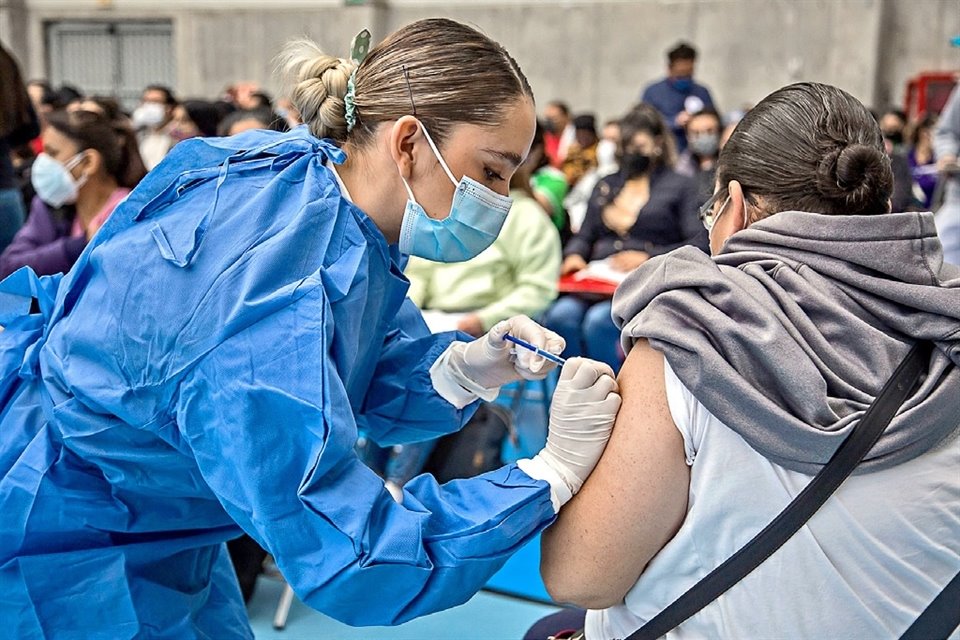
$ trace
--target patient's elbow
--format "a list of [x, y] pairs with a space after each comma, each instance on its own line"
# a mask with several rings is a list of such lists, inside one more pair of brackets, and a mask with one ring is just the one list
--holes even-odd
[[542, 575], [547, 591], [553, 600], [559, 603], [573, 605], [586, 609], [605, 609], [622, 603], [625, 594], [614, 593], [610, 584], [603, 580], [599, 576], [593, 577], [581, 574], [577, 575], [572, 572], [548, 571], [542, 567]]

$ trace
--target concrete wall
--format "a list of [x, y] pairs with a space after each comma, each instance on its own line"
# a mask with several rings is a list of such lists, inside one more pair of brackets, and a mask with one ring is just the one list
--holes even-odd
[[25, 9], [25, 0], [0, 0], [0, 42], [4, 47], [13, 52], [14, 56], [22, 63], [28, 51], [27, 24], [27, 13]]
[[[564, 2], [551, 7], [527, 3], [523, 6], [464, 4], [445, 12], [450, 16], [476, 25], [508, 47], [526, 71], [541, 102], [556, 97], [567, 99], [575, 110], [593, 110], [605, 116], [618, 114], [637, 99], [644, 85], [663, 76], [666, 66], [665, 53], [679, 38], [694, 42], [699, 50], [698, 78], [710, 87], [722, 110], [756, 102], [777, 87], [798, 80], [816, 80], [841, 85], [864, 101], [871, 101], [874, 93], [881, 8], [881, 0], [819, 0], [804, 2], [785, 0], [721, 0], [690, 2], [652, 0], [643, 2]], [[397, 3], [390, 15], [390, 27], [434, 14], [436, 8], [428, 3]]]
[[950, 39], [960, 35], [960, 0], [888, 0], [878, 58], [882, 72], [877, 89], [878, 104], [892, 103], [902, 104], [905, 80], [920, 71], [937, 70], [960, 70], [960, 48], [952, 47], [947, 44]]
[[949, 37], [960, 33], [960, 4], [955, 0], [479, 0], [471, 1], [377, 0], [362, 6], [347, 6], [340, 0], [155, 0], [15, 0], [0, 1], [7, 16], [0, 16], [0, 30], [7, 24], [21, 25], [20, 37], [0, 33], [27, 66], [26, 76], [43, 76], [45, 71], [44, 21], [68, 19], [104, 19], [169, 18], [173, 19], [179, 93], [185, 96], [214, 96], [229, 82], [248, 78], [270, 85], [271, 60], [287, 37], [309, 34], [332, 52], [345, 54], [351, 36], [364, 26], [370, 27], [376, 40], [392, 29], [419, 18], [442, 15], [471, 23], [504, 44], [524, 68], [541, 104], [556, 97], [568, 101], [576, 111], [595, 110], [602, 118], [619, 114], [634, 101], [645, 84], [664, 75], [664, 51], [679, 39], [688, 39], [701, 50], [698, 78], [710, 87], [722, 110], [754, 102], [781, 85], [800, 80], [816, 80], [839, 85], [871, 105], [901, 100], [905, 79], [920, 70], [960, 70], [960, 49], [949, 47]]

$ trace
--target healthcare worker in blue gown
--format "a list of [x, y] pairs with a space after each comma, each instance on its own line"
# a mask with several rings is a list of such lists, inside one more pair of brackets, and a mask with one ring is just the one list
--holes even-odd
[[[412, 480], [397, 503], [353, 452], [359, 426], [383, 445], [432, 438], [462, 427], [480, 398], [492, 399], [502, 383], [545, 375], [549, 362], [510, 350], [506, 332], [558, 353], [563, 341], [525, 317], [509, 319], [475, 342], [458, 333], [431, 335], [406, 297], [403, 255], [462, 261], [491, 244], [509, 208], [508, 179], [527, 152], [534, 130], [534, 104], [524, 75], [502, 47], [470, 28], [447, 20], [426, 20], [401, 28], [359, 63], [326, 56], [308, 42], [292, 44], [281, 59], [293, 99], [308, 125], [286, 134], [252, 132], [228, 139], [197, 139], [179, 144], [112, 215], [68, 275], [40, 278], [23, 269], [0, 284], [0, 532], [0, 630], [15, 638], [251, 638], [251, 632], [224, 542], [245, 532], [273, 554], [284, 576], [307, 604], [351, 625], [390, 625], [467, 600], [507, 558], [550, 522], [591, 471], [605, 446], [620, 400], [608, 367], [582, 358], [566, 363], [554, 399], [547, 446], [536, 456], [482, 476], [440, 486], [428, 475]], [[75, 186], [74, 174], [64, 168], [63, 189]]]

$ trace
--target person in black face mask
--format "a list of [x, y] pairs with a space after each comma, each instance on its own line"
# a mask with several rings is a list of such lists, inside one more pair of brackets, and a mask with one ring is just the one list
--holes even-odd
[[[649, 104], [640, 103], [620, 122], [621, 136], [618, 154], [620, 171], [600, 180], [589, 201], [585, 218], [579, 232], [565, 245], [562, 275], [583, 271], [592, 262], [602, 262], [607, 268], [625, 275], [652, 257], [691, 244], [706, 250], [709, 239], [698, 217], [696, 188], [693, 180], [674, 171], [676, 153], [670, 130], [657, 110]], [[566, 356], [585, 355], [607, 363], [617, 371], [622, 360], [619, 348], [619, 332], [611, 321], [611, 300], [587, 300], [571, 294], [560, 298], [545, 312], [545, 324], [566, 339]]]
[[905, 139], [904, 133], [907, 125], [907, 117], [904, 111], [894, 108], [888, 108], [880, 117], [878, 122], [886, 145], [888, 154], [902, 149]]
[[908, 159], [904, 149], [904, 133], [907, 123], [907, 116], [904, 111], [891, 106], [880, 114], [874, 113], [883, 137], [885, 150], [890, 158], [894, 179], [894, 189], [891, 199], [891, 207], [893, 211], [900, 212], [915, 208], [913, 194], [914, 183]]

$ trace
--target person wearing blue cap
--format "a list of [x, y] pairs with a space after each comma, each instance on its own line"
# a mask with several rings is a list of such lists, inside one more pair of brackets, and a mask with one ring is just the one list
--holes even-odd
[[508, 381], [545, 376], [555, 364], [504, 339], [507, 334], [556, 355], [563, 340], [522, 315], [499, 323], [477, 341], [457, 332], [431, 335], [405, 294], [408, 284], [401, 271], [407, 254], [451, 262], [476, 256], [496, 238], [509, 207], [508, 181], [528, 151], [536, 122], [531, 89], [516, 63], [502, 47], [473, 29], [449, 20], [425, 20], [404, 27], [368, 53], [360, 36], [350, 60], [326, 56], [311, 42], [292, 43], [280, 58], [292, 99], [307, 125], [285, 134], [257, 130], [226, 139], [185, 140], [119, 205], [68, 274], [39, 278], [24, 268], [0, 283], [0, 557], [0, 621], [16, 638], [252, 638], [224, 542], [245, 532], [273, 554], [283, 575], [307, 604], [351, 625], [394, 624], [468, 600], [512, 553], [531, 540], [579, 489], [605, 447], [621, 400], [611, 370], [600, 363], [578, 358], [564, 365], [553, 401], [547, 445], [536, 456], [479, 477], [440, 485], [424, 475], [406, 485], [398, 503], [354, 453], [358, 426], [382, 445], [429, 439], [456, 430], [470, 418], [479, 398], [492, 399]]

